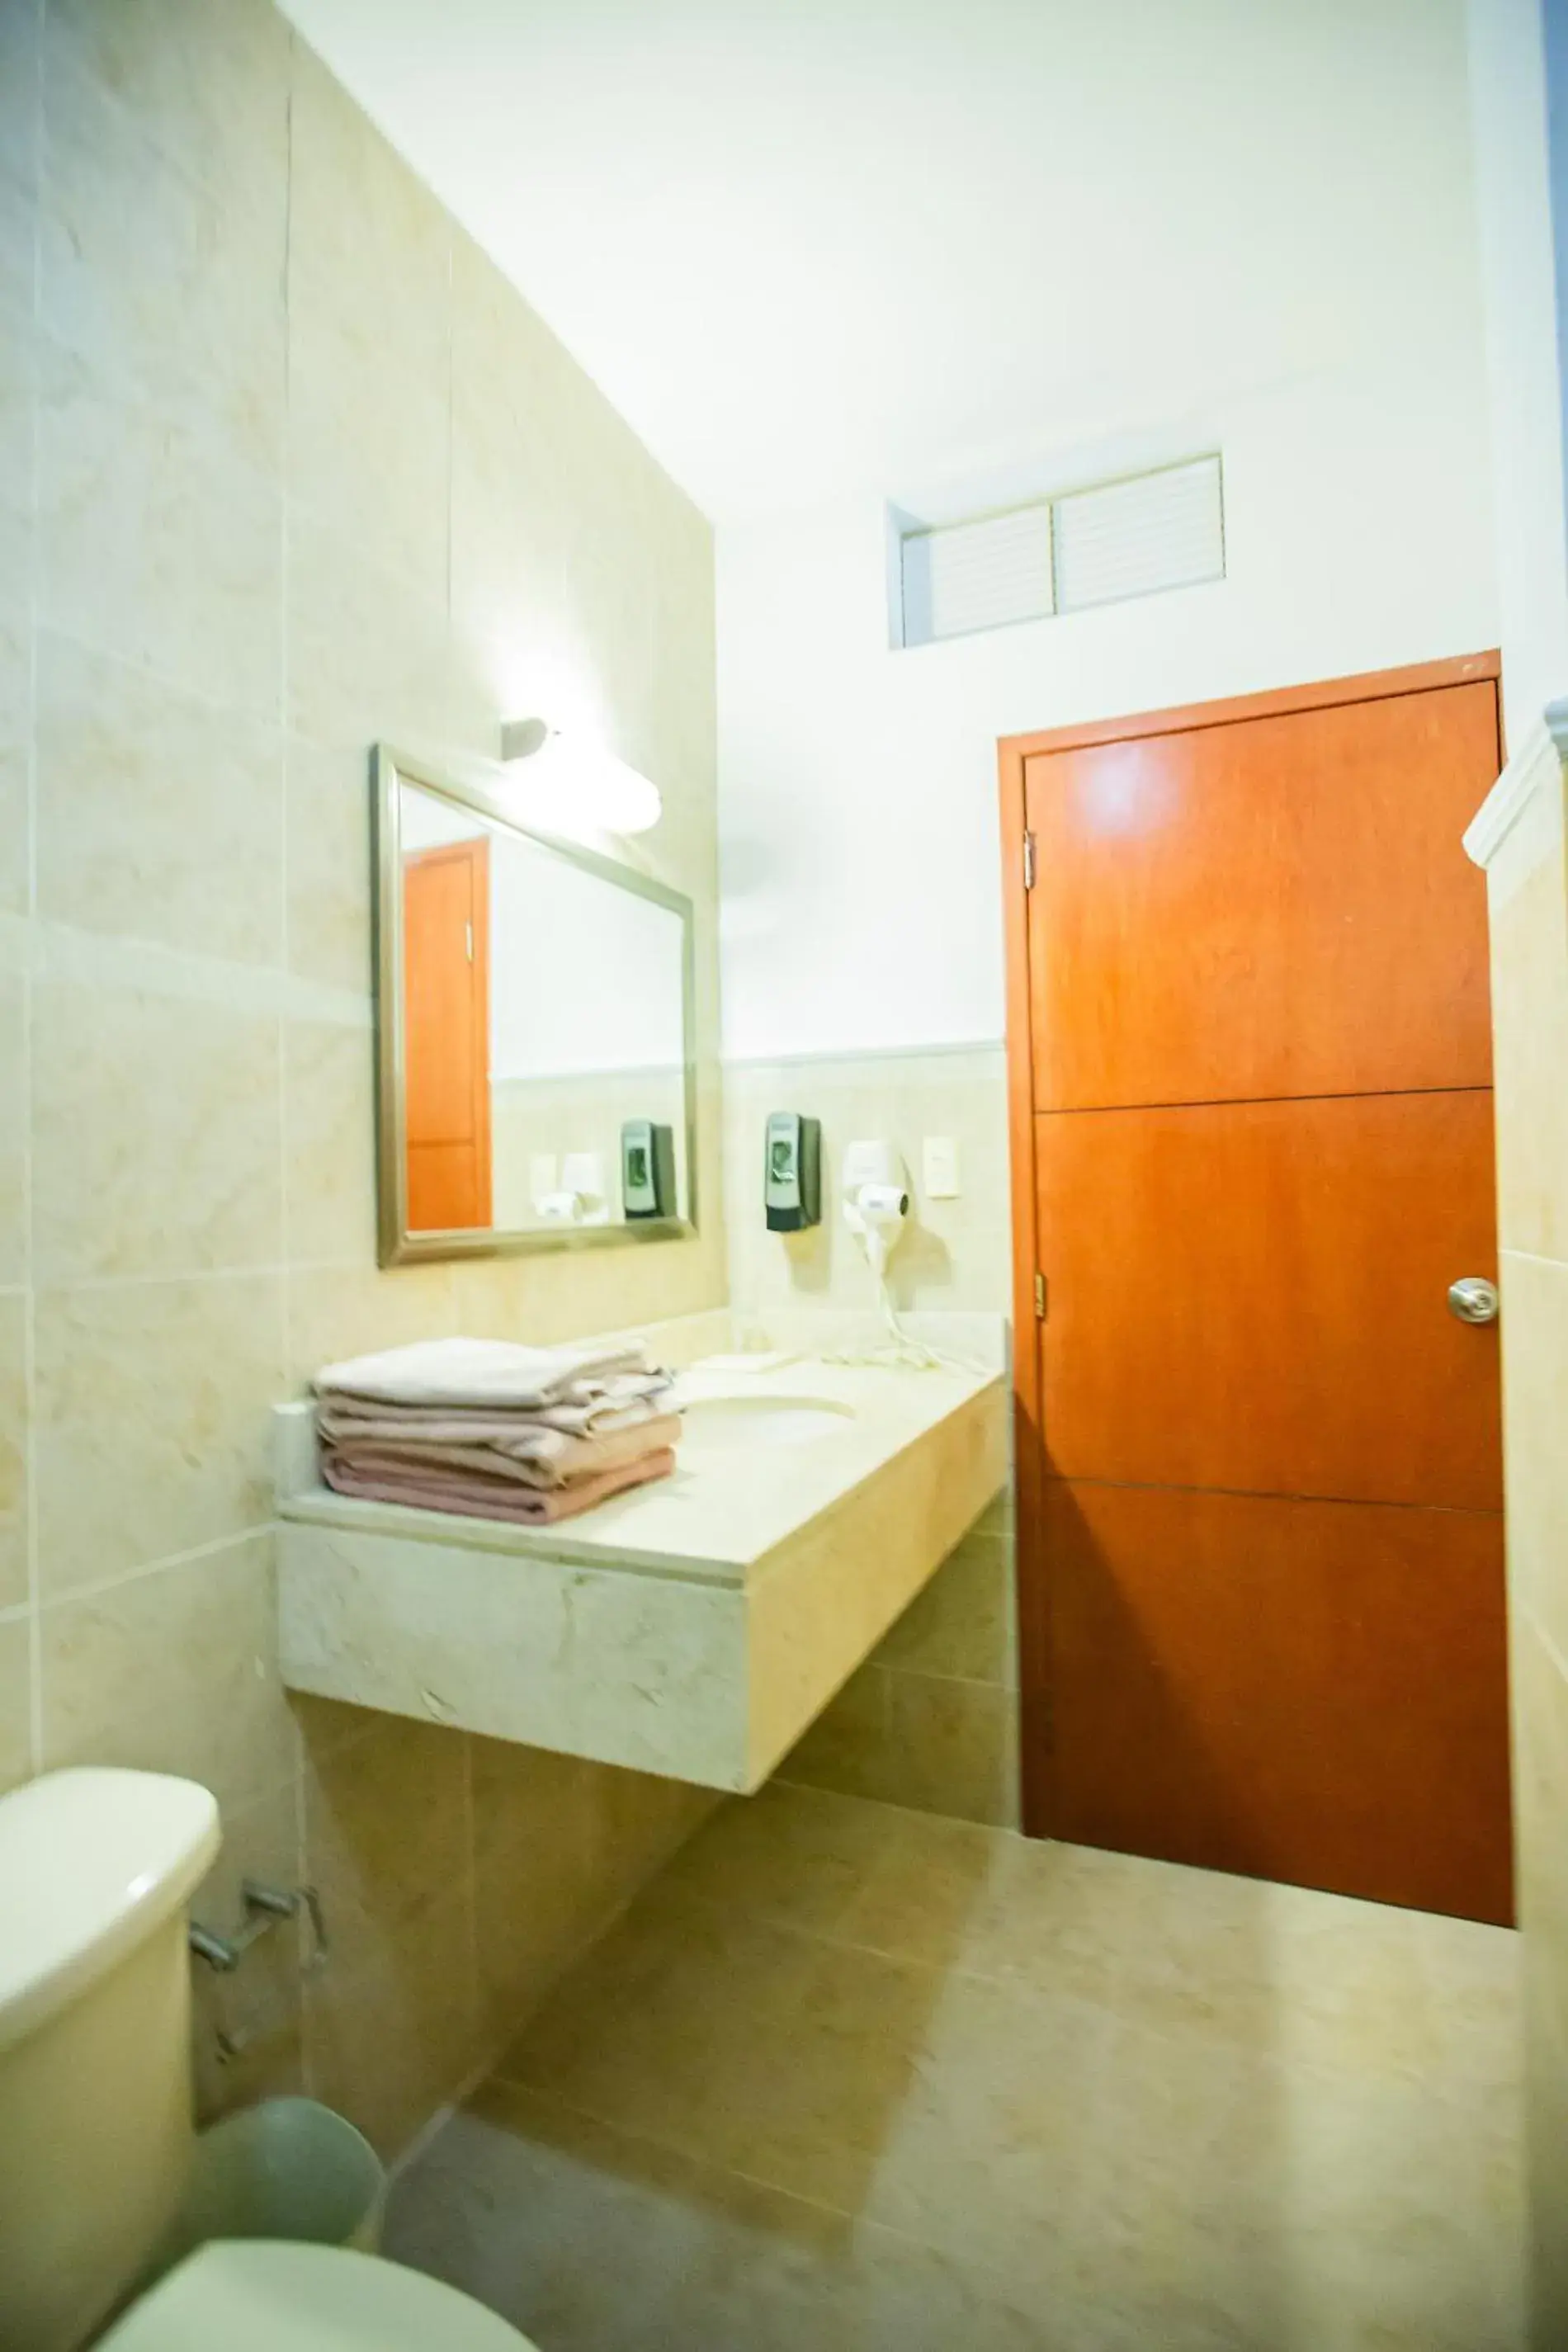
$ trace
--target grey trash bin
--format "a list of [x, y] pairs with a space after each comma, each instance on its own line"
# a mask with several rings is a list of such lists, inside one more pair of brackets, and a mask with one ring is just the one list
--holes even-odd
[[384, 2169], [368, 2143], [348, 2121], [316, 2100], [279, 2096], [237, 2112], [199, 2135], [192, 2177], [176, 2228], [173, 2260], [211, 2240], [243, 2238], [285, 2239], [339, 2245], [374, 2253], [379, 2249], [386, 2184]]

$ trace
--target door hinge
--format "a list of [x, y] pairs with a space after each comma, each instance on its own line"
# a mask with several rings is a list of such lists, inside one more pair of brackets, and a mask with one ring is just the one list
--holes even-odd
[[1026, 831], [1023, 839], [1023, 863], [1024, 887], [1026, 892], [1034, 888], [1037, 877], [1037, 863], [1036, 836], [1032, 831]]
[[1043, 1273], [1037, 1271], [1034, 1277], [1034, 1300], [1036, 1318], [1043, 1321], [1047, 1315], [1047, 1282]]
[[474, 960], [474, 934], [472, 922], [468, 920], [465, 925], [467, 960], [471, 965]]

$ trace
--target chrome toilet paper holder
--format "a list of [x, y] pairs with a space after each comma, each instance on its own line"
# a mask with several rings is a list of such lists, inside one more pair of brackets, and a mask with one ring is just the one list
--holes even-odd
[[321, 1969], [329, 1956], [330, 1945], [321, 1897], [313, 1885], [284, 1889], [247, 1876], [241, 1883], [241, 1896], [246, 1916], [232, 1936], [226, 1936], [194, 1920], [189, 1927], [189, 1948], [216, 1972], [227, 1974], [237, 1969], [247, 1952], [282, 1920], [307, 1916], [310, 1924], [310, 1953], [305, 1964], [308, 1972]]

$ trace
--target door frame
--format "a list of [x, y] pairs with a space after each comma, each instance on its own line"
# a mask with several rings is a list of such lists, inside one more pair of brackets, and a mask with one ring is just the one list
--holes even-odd
[[[1038, 1263], [1028, 907], [1033, 856], [1026, 824], [1026, 771], [1033, 757], [1483, 682], [1501, 680], [1501, 653], [1492, 651], [1310, 683], [1260, 693], [1106, 719], [998, 739], [1005, 965], [1006, 1055], [1013, 1271], [1013, 1391], [1016, 1538], [1015, 1567], [1019, 1651], [1022, 1820], [1026, 1835], [1051, 1835], [1047, 1758], [1052, 1686], [1046, 1562], [1043, 1550], [1044, 1441], [1039, 1346], [1036, 1335], [1037, 1283], [1045, 1278]], [[1503, 761], [1500, 695], [1498, 760]]]

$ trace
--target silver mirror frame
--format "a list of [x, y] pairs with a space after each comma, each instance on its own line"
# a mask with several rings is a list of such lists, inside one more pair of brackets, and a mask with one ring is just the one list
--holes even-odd
[[[689, 1237], [699, 1229], [694, 909], [690, 898], [623, 864], [516, 822], [501, 794], [474, 776], [456, 777], [379, 743], [372, 753], [372, 840], [375, 878], [374, 926], [378, 1263], [384, 1267], [426, 1262], [584, 1249]], [[669, 910], [680, 920], [686, 1198], [687, 1215], [544, 1231], [455, 1230], [410, 1233], [407, 1223], [402, 865], [399, 788], [405, 782], [498, 824], [551, 856]]]

